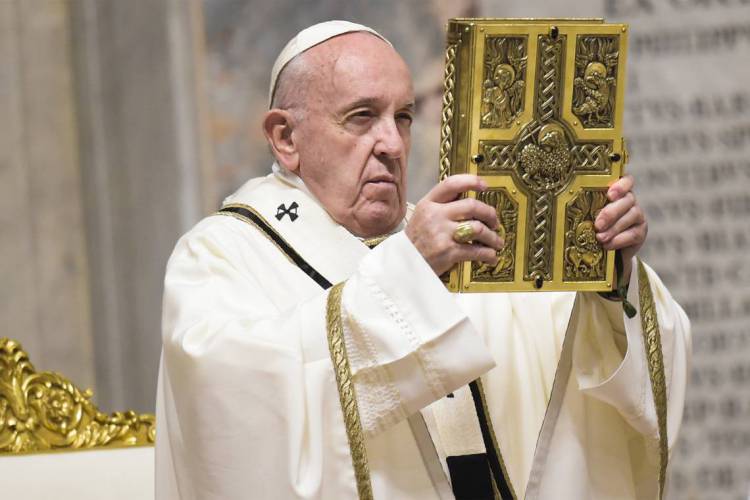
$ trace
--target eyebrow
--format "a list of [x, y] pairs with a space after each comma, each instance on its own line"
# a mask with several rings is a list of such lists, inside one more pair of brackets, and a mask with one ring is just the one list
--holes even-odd
[[[352, 102], [344, 108], [348, 111], [360, 107], [376, 106], [380, 99], [373, 97], [365, 97]], [[401, 109], [405, 108], [412, 112], [416, 110], [416, 105], [414, 99], [402, 107]]]

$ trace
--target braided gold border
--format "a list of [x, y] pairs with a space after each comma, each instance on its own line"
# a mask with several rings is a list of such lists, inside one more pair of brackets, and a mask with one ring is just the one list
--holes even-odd
[[667, 401], [665, 375], [660, 333], [655, 304], [647, 272], [639, 258], [638, 263], [639, 297], [641, 320], [650, 378], [656, 411], [659, 436], [660, 465], [659, 474], [659, 499], [663, 498], [668, 460], [667, 411]]
[[444, 88], [441, 117], [441, 132], [439, 154], [439, 181], [445, 180], [451, 173], [451, 154], [453, 146], [453, 132], [452, 130], [455, 100], [454, 95], [456, 76], [456, 70], [455, 63], [457, 48], [458, 44], [450, 41], [450, 34], [448, 42], [445, 53]]
[[330, 291], [327, 301], [327, 312], [326, 316], [328, 345], [336, 379], [352, 460], [360, 500], [372, 500], [373, 496], [364, 438], [351, 371], [343, 335], [343, 328], [341, 316], [341, 300], [344, 284], [343, 282], [334, 286]]

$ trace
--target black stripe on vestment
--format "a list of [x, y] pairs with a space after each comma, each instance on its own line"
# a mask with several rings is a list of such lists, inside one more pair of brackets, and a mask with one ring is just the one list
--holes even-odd
[[264, 219], [251, 209], [233, 205], [225, 207], [218, 211], [219, 214], [235, 214], [247, 219], [275, 243], [281, 251], [285, 253], [289, 259], [326, 291], [333, 284], [330, 282], [318, 272], [281, 237]]
[[452, 489], [456, 500], [495, 500], [494, 490], [492, 484], [492, 478], [488, 464], [487, 455], [483, 453], [479, 454], [448, 456], [446, 460], [450, 475]]
[[488, 463], [500, 496], [504, 500], [512, 500], [514, 496], [507, 480], [503, 472], [503, 469], [500, 463], [499, 452], [495, 447], [491, 432], [488, 416], [485, 411], [485, 403], [480, 389], [476, 380], [469, 384], [485, 447]]

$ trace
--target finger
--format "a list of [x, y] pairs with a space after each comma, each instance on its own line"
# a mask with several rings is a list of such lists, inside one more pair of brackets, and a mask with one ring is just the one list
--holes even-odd
[[457, 221], [470, 220], [475, 219], [482, 222], [491, 229], [496, 229], [498, 224], [496, 209], [485, 203], [473, 198], [464, 198], [445, 205], [446, 211], [446, 215], [452, 220]]
[[628, 193], [626, 196], [610, 203], [601, 209], [595, 220], [595, 228], [597, 232], [602, 232], [610, 228], [614, 224], [634, 206], [635, 206], [635, 198], [632, 193]]
[[633, 226], [637, 226], [645, 221], [645, 217], [640, 207], [636, 205], [632, 207], [607, 230], [596, 234], [597, 240], [601, 242], [606, 242]]
[[614, 201], [620, 199], [633, 190], [634, 184], [634, 179], [632, 175], [628, 174], [621, 178], [616, 181], [612, 186], [610, 186], [607, 192], [607, 196], [610, 201]]
[[479, 221], [474, 220], [469, 222], [473, 228], [474, 235], [472, 240], [474, 244], [479, 244], [498, 250], [502, 249], [504, 242], [495, 231]]
[[459, 195], [469, 190], [480, 191], [487, 189], [487, 185], [484, 180], [477, 176], [468, 174], [457, 174], [449, 177], [434, 187], [424, 198], [437, 203], [445, 203], [456, 200]]
[[632, 247], [639, 248], [644, 243], [647, 232], [647, 225], [644, 221], [644, 223], [634, 226], [612, 238], [610, 241], [602, 245], [605, 250], [620, 250]]
[[458, 245], [454, 258], [456, 262], [465, 261], [477, 261], [493, 265], [497, 264], [498, 259], [496, 251], [492, 248], [482, 245], [475, 244], [471, 245], [468, 244]]

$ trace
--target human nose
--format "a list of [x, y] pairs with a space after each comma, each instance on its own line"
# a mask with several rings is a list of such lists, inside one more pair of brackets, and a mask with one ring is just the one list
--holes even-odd
[[381, 120], [377, 128], [376, 135], [377, 133], [374, 150], [375, 156], [384, 156], [393, 159], [399, 158], [404, 154], [405, 148], [405, 142], [396, 120], [391, 118]]

